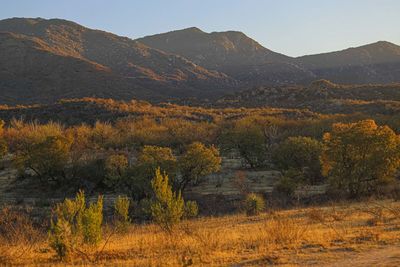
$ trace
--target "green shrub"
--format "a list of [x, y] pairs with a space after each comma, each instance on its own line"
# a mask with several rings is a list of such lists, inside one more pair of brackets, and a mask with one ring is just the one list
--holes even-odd
[[290, 198], [293, 197], [294, 193], [298, 186], [298, 184], [294, 178], [293, 180], [293, 175], [295, 175], [291, 172], [289, 172], [285, 174], [274, 187], [274, 191], [285, 196]]
[[302, 178], [299, 182], [309, 183], [313, 184], [319, 181], [321, 177], [321, 169], [320, 158], [322, 151], [322, 144], [317, 140], [307, 137], [297, 136], [299, 137], [290, 137], [281, 143], [279, 145], [273, 152], [273, 160], [276, 166], [281, 170], [295, 170], [304, 174], [302, 177], [298, 176], [295, 178]]
[[185, 203], [184, 216], [186, 218], [194, 218], [198, 216], [198, 206], [196, 202], [197, 201], [188, 201]]
[[100, 195], [96, 203], [91, 203], [89, 207], [84, 211], [82, 221], [82, 229], [83, 239], [84, 243], [92, 245], [97, 245], [101, 241], [102, 237], [102, 233], [103, 211], [103, 197]]
[[184, 201], [182, 197], [180, 191], [177, 195], [174, 191], [173, 193], [171, 186], [169, 184], [168, 175], [164, 174], [164, 175], [161, 174], [160, 169], [157, 169], [154, 179], [152, 181], [152, 186], [154, 194], [154, 198], [151, 205], [151, 211], [153, 220], [165, 231], [171, 233], [175, 225], [179, 223], [184, 214]]
[[50, 247], [54, 249], [60, 259], [63, 260], [69, 257], [75, 250], [79, 246], [83, 245], [83, 244], [96, 245], [101, 241], [102, 237], [103, 207], [103, 199], [100, 195], [96, 203], [92, 203], [88, 208], [86, 204], [85, 196], [83, 191], [79, 191], [74, 200], [68, 199], [64, 200], [64, 202], [57, 204], [52, 213], [50, 224], [49, 239]]
[[117, 231], [120, 232], [127, 232], [128, 228], [130, 224], [129, 211], [130, 201], [128, 197], [120, 196], [118, 196], [114, 204], [114, 223]]
[[152, 219], [152, 215], [151, 206], [152, 202], [150, 199], [144, 198], [137, 203], [137, 205], [134, 210], [134, 216], [141, 221], [148, 221]]
[[265, 209], [265, 202], [263, 197], [259, 195], [253, 193], [249, 193], [251, 194], [248, 194], [245, 200], [245, 207], [246, 213], [248, 216], [252, 216], [257, 215]]
[[66, 221], [60, 218], [57, 222], [51, 224], [51, 229], [49, 235], [49, 240], [50, 246], [56, 253], [60, 260], [63, 260], [69, 257], [72, 252], [77, 244], [76, 233], [72, 233], [71, 224]]

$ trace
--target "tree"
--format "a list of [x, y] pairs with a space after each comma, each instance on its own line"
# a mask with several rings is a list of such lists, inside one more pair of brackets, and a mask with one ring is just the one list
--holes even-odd
[[197, 185], [200, 181], [201, 177], [220, 170], [221, 164], [221, 158], [218, 150], [214, 146], [208, 147], [201, 143], [195, 142], [188, 146], [186, 151], [179, 160], [179, 168], [182, 176], [178, 186], [179, 190], [184, 190], [189, 183], [193, 182]]
[[161, 174], [160, 169], [157, 169], [154, 178], [151, 183], [154, 195], [153, 200], [151, 204], [151, 210], [152, 216], [155, 221], [163, 230], [168, 232], [172, 232], [174, 226], [180, 221], [184, 214], [185, 209], [184, 201], [181, 195], [180, 190], [177, 194], [171, 190], [173, 189], [169, 184], [168, 174]]
[[157, 168], [160, 168], [162, 172], [167, 172], [169, 176], [174, 176], [176, 171], [176, 167], [177, 161], [170, 148], [165, 147], [151, 146], [144, 146], [138, 158], [138, 163], [144, 170], [148, 177], [152, 178]]
[[65, 168], [69, 160], [69, 154], [71, 143], [72, 141], [62, 136], [49, 136], [43, 141], [38, 143], [34, 143], [27, 146], [26, 149], [17, 151], [15, 161], [18, 167], [23, 170], [27, 168], [33, 171], [42, 181], [46, 178], [48, 179], [57, 180], [61, 177], [66, 179]]
[[108, 157], [105, 162], [105, 168], [106, 172], [105, 179], [105, 184], [109, 187], [113, 187], [117, 185], [125, 175], [128, 167], [128, 160], [126, 156], [126, 155], [119, 154], [115, 154]]
[[273, 154], [273, 160], [277, 167], [282, 170], [287, 171], [289, 170], [298, 172], [302, 176], [307, 180], [300, 182], [315, 183], [321, 176], [321, 169], [320, 158], [322, 151], [322, 143], [314, 139], [307, 137], [290, 137], [282, 142], [275, 150]]
[[238, 150], [245, 164], [253, 168], [263, 167], [267, 164], [271, 157], [270, 153], [275, 146], [279, 135], [277, 126], [264, 117], [258, 116], [248, 116], [237, 121], [232, 125], [225, 125], [223, 128], [223, 132], [221, 135], [220, 140], [226, 148]]
[[165, 172], [172, 178], [171, 181], [173, 184], [176, 173], [177, 165], [175, 156], [173, 154], [171, 149], [166, 147], [150, 146], [144, 146], [138, 157], [137, 163], [135, 166], [128, 168], [125, 181], [126, 183], [126, 188], [128, 188], [129, 192], [127, 192], [133, 199], [138, 200], [149, 197], [152, 194], [151, 181], [154, 177], [154, 174], [159, 167], [162, 172]]
[[400, 137], [393, 132], [388, 126], [379, 126], [372, 120], [365, 120], [360, 122], [346, 124], [340, 123], [334, 124], [330, 133], [326, 133], [323, 138], [324, 142], [322, 161], [323, 173], [330, 178], [331, 186], [349, 193], [351, 197], [357, 197], [365, 193], [372, 193], [379, 185], [393, 181], [396, 172], [400, 165]]

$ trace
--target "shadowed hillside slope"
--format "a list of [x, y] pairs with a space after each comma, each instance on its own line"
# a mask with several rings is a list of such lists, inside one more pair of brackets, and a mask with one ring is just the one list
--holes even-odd
[[[12, 95], [12, 92], [20, 91], [26, 93], [32, 90], [37, 90], [36, 98], [31, 100], [46, 101], [46, 91], [42, 88], [52, 88], [56, 91], [52, 93], [52, 98], [61, 98], [75, 90], [80, 92], [79, 96], [93, 96], [91, 87], [96, 87], [96, 96], [106, 95], [118, 98], [130, 98], [139, 96], [143, 98], [156, 97], [161, 94], [165, 98], [184, 95], [201, 96], [217, 94], [219, 89], [234, 86], [235, 82], [224, 74], [213, 71], [209, 71], [179, 56], [169, 54], [148, 47], [136, 41], [105, 32], [86, 28], [70, 21], [55, 19], [48, 20], [40, 19], [15, 19], [0, 20], [0, 32], [11, 32], [19, 35], [18, 41], [30, 39], [35, 41], [18, 43], [16, 39], [6, 43], [5, 39], [13, 36], [3, 34], [1, 57], [1, 74], [4, 80], [10, 80], [2, 89], [8, 88], [9, 99], [20, 98], [18, 94]], [[74, 75], [74, 73], [85, 73], [84, 67], [91, 65], [94, 74], [90, 77], [83, 75]], [[53, 58], [76, 62], [73, 67], [67, 63], [53, 61]], [[37, 42], [41, 47], [40, 52], [47, 56], [37, 56]], [[18, 85], [20, 78], [25, 81]], [[146, 91], [137, 89], [145, 87]], [[80, 86], [76, 86], [70, 79]], [[11, 81], [18, 81], [14, 85]], [[30, 102], [27, 98], [24, 102]]]
[[318, 77], [335, 81], [341, 83], [379, 83], [400, 82], [400, 46], [384, 41], [374, 43], [354, 48], [345, 49], [346, 50], [297, 58], [298, 63], [311, 71]]
[[237, 79], [248, 84], [281, 84], [294, 83], [313, 78], [311, 73], [295, 64], [293, 58], [274, 52], [264, 47], [241, 32], [236, 31], [218, 32], [206, 33], [197, 28], [190, 28], [146, 37], [137, 40], [147, 45], [165, 51], [183, 56], [198, 64], [207, 68], [224, 72]]

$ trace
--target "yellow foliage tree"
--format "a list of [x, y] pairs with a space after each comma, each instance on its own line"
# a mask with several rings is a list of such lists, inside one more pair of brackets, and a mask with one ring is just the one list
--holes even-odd
[[213, 146], [207, 148], [203, 143], [195, 142], [187, 147], [186, 151], [179, 160], [179, 165], [182, 177], [179, 186], [180, 190], [184, 190], [187, 185], [191, 182], [198, 183], [202, 177], [211, 173], [219, 171], [221, 166], [221, 158], [218, 149]]
[[376, 189], [378, 185], [392, 181], [396, 172], [400, 165], [400, 137], [392, 130], [387, 126], [379, 126], [372, 120], [366, 120], [355, 123], [346, 124], [340, 123], [334, 124], [330, 133], [326, 133], [323, 138], [324, 144], [323, 153], [321, 158], [323, 171], [324, 175], [330, 177], [331, 185], [338, 189], [344, 190], [353, 197], [372, 192]]

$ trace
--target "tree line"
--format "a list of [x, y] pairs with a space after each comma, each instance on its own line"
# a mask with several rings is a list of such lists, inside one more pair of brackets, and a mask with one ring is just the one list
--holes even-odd
[[338, 191], [352, 197], [375, 193], [383, 186], [394, 182], [399, 166], [400, 154], [399, 135], [387, 126], [379, 126], [374, 120], [363, 120], [354, 122], [306, 121], [285, 120], [266, 116], [255, 115], [217, 122], [212, 122], [148, 118], [122, 119], [112, 123], [97, 122], [92, 126], [84, 124], [75, 126], [66, 127], [58, 123], [51, 122], [44, 124], [14, 120], [6, 127], [1, 121], [0, 134], [0, 156], [9, 158], [12, 165], [17, 169], [20, 177], [33, 177], [44, 185], [55, 186], [66, 185], [70, 188], [90, 190], [107, 190], [123, 192], [137, 200], [148, 198], [151, 193], [151, 180], [157, 168], [169, 175], [171, 185], [175, 191], [183, 191], [186, 187], [199, 184], [206, 175], [220, 171], [222, 158], [233, 153], [241, 159], [243, 168], [256, 169], [275, 169], [281, 171], [282, 177], [275, 187], [288, 195], [292, 194], [299, 186], [329, 183], [331, 192]]

